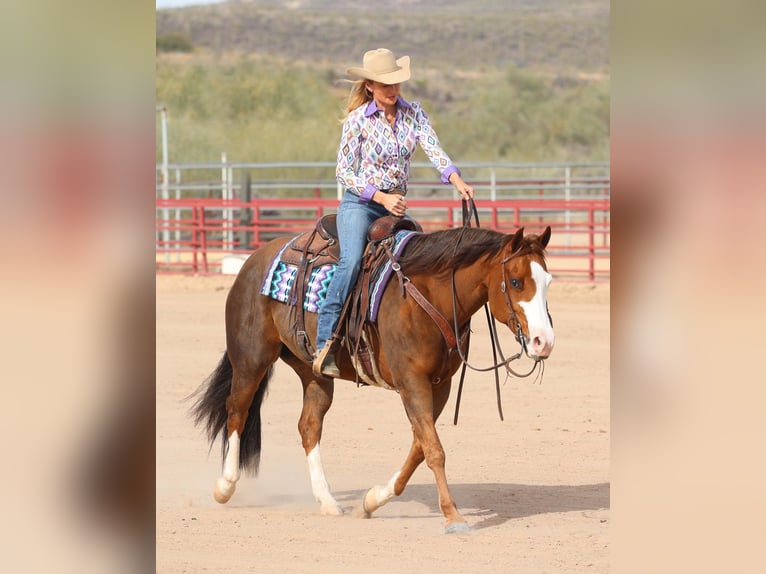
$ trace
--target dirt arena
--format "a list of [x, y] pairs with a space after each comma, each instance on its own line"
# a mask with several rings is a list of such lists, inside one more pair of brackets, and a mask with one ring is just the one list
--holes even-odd
[[[363, 495], [372, 485], [385, 484], [405, 459], [412, 435], [397, 393], [338, 380], [333, 407], [327, 415], [322, 446], [323, 463], [332, 490], [346, 514], [341, 517], [322, 516], [312, 496], [307, 465], [296, 427], [301, 406], [300, 381], [286, 365], [278, 363], [263, 408], [263, 445], [260, 476], [243, 478], [229, 504], [220, 506], [212, 499], [212, 489], [221, 467], [219, 445], [210, 452], [202, 432], [192, 425], [184, 398], [197, 388], [217, 364], [224, 350], [224, 302], [233, 277], [157, 277], [157, 497], [157, 573], [372, 573], [473, 573], [609, 572], [609, 450], [609, 286], [553, 282], [548, 298], [556, 332], [556, 345], [541, 381], [511, 378], [501, 386], [505, 421], [498, 420], [493, 373], [468, 372], [457, 426], [452, 426], [457, 383], [437, 427], [447, 455], [447, 474], [457, 506], [473, 528], [470, 534], [446, 535], [432, 473], [423, 463], [404, 492], [366, 521], [356, 516]], [[492, 358], [483, 311], [474, 320], [470, 360], [479, 367], [489, 365]], [[516, 348], [511, 335], [505, 332], [504, 349]]]

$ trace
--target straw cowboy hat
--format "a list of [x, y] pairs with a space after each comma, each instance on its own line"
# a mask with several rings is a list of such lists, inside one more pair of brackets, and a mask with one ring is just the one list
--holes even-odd
[[364, 54], [363, 61], [363, 67], [352, 67], [346, 71], [351, 75], [385, 84], [397, 84], [406, 81], [410, 78], [410, 57], [406, 55], [396, 60], [393, 52], [387, 49], [379, 48], [379, 49], [368, 51]]

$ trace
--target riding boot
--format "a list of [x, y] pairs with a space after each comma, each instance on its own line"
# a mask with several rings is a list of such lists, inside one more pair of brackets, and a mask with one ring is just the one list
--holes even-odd
[[323, 376], [333, 378], [340, 377], [340, 372], [335, 361], [335, 354], [332, 348], [333, 346], [333, 341], [327, 341], [321, 350], [317, 350], [314, 354], [314, 357], [312, 367], [313, 374], [318, 377], [322, 377]]

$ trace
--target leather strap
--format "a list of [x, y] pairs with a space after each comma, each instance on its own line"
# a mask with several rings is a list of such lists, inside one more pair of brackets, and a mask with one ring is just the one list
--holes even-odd
[[405, 288], [410, 295], [432, 319], [440, 330], [450, 350], [457, 348], [457, 341], [450, 325], [444, 316], [429, 302], [409, 279], [405, 277]]

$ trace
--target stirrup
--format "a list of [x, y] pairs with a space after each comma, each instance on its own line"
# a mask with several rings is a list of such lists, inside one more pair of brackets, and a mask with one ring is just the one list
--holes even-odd
[[317, 377], [326, 377], [335, 378], [340, 377], [340, 372], [335, 362], [335, 355], [331, 351], [332, 345], [330, 341], [328, 341], [321, 350], [315, 353], [312, 365], [312, 372]]

